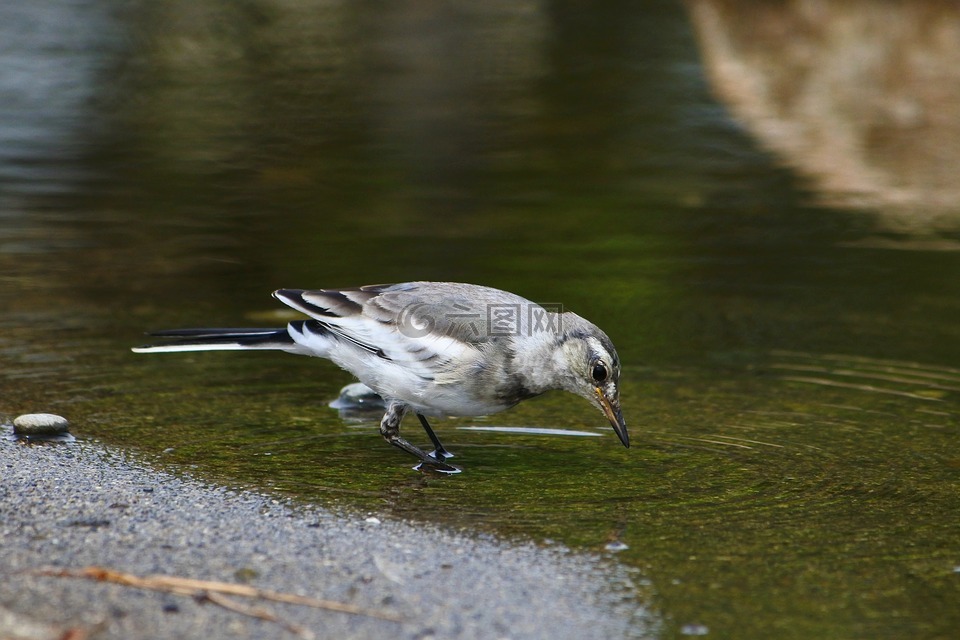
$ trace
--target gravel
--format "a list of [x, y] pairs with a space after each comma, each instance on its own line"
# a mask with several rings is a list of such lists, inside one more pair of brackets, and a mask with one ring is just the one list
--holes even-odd
[[75, 629], [91, 638], [297, 638], [297, 633], [279, 624], [230, 611], [200, 599], [87, 580], [29, 574], [40, 567], [77, 568], [94, 565], [139, 575], [158, 574], [250, 584], [255, 587], [330, 599], [402, 617], [400, 622], [286, 604], [244, 601], [269, 610], [286, 623], [303, 628], [303, 637], [372, 638], [644, 638], [658, 635], [659, 624], [639, 595], [638, 576], [609, 558], [572, 552], [559, 546], [545, 547], [447, 531], [418, 523], [393, 520], [378, 514], [337, 515], [318, 508], [297, 507], [264, 495], [234, 491], [157, 470], [90, 441], [39, 445], [0, 439], [0, 638], [60, 638]]

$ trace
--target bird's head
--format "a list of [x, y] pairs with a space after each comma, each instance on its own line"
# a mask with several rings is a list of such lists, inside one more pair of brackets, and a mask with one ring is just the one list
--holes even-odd
[[604, 413], [623, 445], [629, 448], [629, 436], [621, 411], [619, 395], [620, 362], [613, 344], [602, 330], [578, 316], [568, 314], [574, 322], [567, 323], [555, 356], [559, 359], [556, 369], [565, 373], [562, 377], [562, 388], [585, 398]]

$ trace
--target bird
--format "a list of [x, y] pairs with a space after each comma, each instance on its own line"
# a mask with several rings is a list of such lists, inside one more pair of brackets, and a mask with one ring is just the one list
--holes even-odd
[[[612, 341], [598, 326], [559, 305], [537, 304], [521, 296], [495, 288], [467, 283], [421, 281], [330, 289], [280, 289], [273, 292], [273, 297], [308, 317], [281, 328], [192, 328], [155, 331], [148, 334], [162, 341], [131, 349], [137, 353], [227, 350], [273, 350], [328, 359], [360, 380], [383, 398], [386, 410], [380, 422], [380, 433], [388, 443], [420, 459], [415, 469], [429, 469], [442, 473], [457, 473], [461, 470], [447, 462], [453, 455], [442, 444], [426, 418], [442, 416], [477, 416], [494, 414], [550, 390], [563, 390], [583, 397], [603, 413], [624, 447], [629, 447], [629, 436], [621, 409], [619, 389], [621, 364]], [[415, 414], [435, 449], [428, 453], [400, 436], [401, 419], [410, 412]]]

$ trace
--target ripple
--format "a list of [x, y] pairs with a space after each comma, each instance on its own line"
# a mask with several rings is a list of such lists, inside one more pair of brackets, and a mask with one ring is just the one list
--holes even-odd
[[952, 394], [960, 392], [960, 369], [950, 367], [913, 362], [834, 354], [816, 354], [788, 351], [775, 351], [771, 353], [778, 360], [769, 366], [776, 371], [782, 380], [879, 394], [899, 396], [926, 402], [939, 402]]

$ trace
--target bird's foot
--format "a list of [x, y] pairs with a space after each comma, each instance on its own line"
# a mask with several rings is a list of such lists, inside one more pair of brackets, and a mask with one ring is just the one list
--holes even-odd
[[446, 459], [454, 456], [442, 448], [432, 452], [422, 459], [422, 462], [414, 467], [415, 470], [422, 471], [428, 471], [446, 474], [453, 474], [460, 473], [462, 470], [446, 463]]
[[441, 446], [440, 448], [436, 449], [427, 455], [438, 460], [441, 462], [454, 457], [454, 455]]
[[432, 454], [428, 454], [410, 443], [395, 433], [387, 435], [387, 441], [394, 446], [397, 447], [418, 458], [422, 462], [413, 468], [422, 471], [435, 471], [440, 473], [449, 474], [459, 473], [461, 470], [443, 462], [450, 455], [441, 448], [442, 452], [447, 454], [443, 457]]

